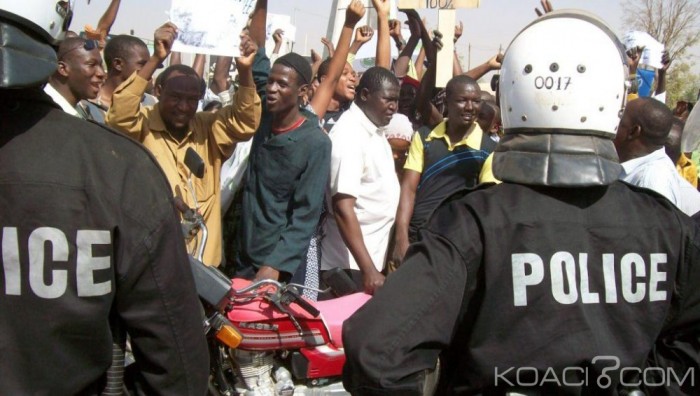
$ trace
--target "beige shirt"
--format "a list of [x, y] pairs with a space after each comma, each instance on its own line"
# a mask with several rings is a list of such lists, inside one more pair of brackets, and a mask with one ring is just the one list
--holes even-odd
[[[219, 181], [222, 163], [233, 153], [237, 142], [249, 140], [257, 129], [261, 118], [261, 102], [254, 87], [240, 87], [233, 99], [233, 103], [223, 108], [217, 113], [200, 112], [190, 121], [189, 130], [185, 138], [180, 143], [167, 131], [159, 111], [159, 103], [152, 107], [141, 107], [140, 102], [148, 82], [135, 73], [117, 88], [113, 95], [112, 103], [105, 120], [107, 124], [120, 130], [144, 144], [156, 158], [169, 181], [175, 196], [180, 198], [191, 207], [194, 207], [194, 198], [188, 183], [190, 172], [184, 163], [185, 153], [191, 146], [204, 161], [205, 165], [204, 177], [200, 180], [193, 176], [192, 180], [200, 211], [204, 218], [209, 234], [203, 258], [204, 264], [217, 266], [221, 263], [222, 240], [222, 229]], [[193, 249], [194, 241], [188, 248]]]

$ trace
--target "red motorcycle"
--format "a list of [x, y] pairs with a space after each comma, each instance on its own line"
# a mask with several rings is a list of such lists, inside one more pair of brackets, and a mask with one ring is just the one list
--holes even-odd
[[[312, 302], [305, 299], [299, 293], [299, 285], [285, 284], [272, 280], [262, 280], [255, 282], [239, 279], [230, 281], [218, 270], [193, 259], [192, 264], [198, 291], [207, 308], [207, 332], [210, 342], [212, 377], [210, 393], [224, 395], [331, 395], [346, 394], [341, 381], [342, 370], [345, 360], [342, 342], [342, 323], [371, 297], [365, 293], [356, 293], [323, 302]], [[232, 328], [237, 334], [232, 335]]]
[[[218, 269], [204, 265], [201, 260], [207, 237], [206, 225], [196, 206], [197, 200], [194, 196], [195, 208], [191, 209], [180, 200], [175, 203], [182, 214], [183, 233], [188, 241], [195, 240], [190, 259], [198, 293], [203, 303], [205, 316], [204, 327], [210, 345], [211, 369], [210, 394], [221, 395], [271, 396], [276, 395], [330, 395], [347, 394], [342, 385], [341, 376], [345, 359], [342, 342], [342, 323], [371, 297], [367, 294], [357, 293], [322, 302], [310, 302], [300, 295], [301, 285], [285, 284], [272, 280], [252, 282], [240, 279], [230, 280]], [[336, 285], [334, 294], [343, 295], [355, 288], [353, 282], [340, 271], [326, 282]], [[204, 164], [193, 150], [188, 150], [185, 163], [195, 177], [202, 177]]]

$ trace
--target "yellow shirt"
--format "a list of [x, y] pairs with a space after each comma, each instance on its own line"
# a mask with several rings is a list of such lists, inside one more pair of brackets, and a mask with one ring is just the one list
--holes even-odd
[[692, 185], [697, 189], [698, 181], [698, 171], [696, 165], [682, 153], [681, 154], [676, 164], [676, 168], [679, 174]]
[[[453, 144], [452, 143], [446, 133], [446, 120], [436, 126], [425, 139], [429, 141], [436, 139], [444, 139], [448, 146], [448, 151], [453, 151], [455, 147], [464, 145], [477, 150], [481, 148], [481, 141], [483, 136], [483, 132], [478, 124], [475, 121], [470, 130], [465, 138]], [[404, 169], [412, 170], [422, 174], [424, 164], [423, 143], [419, 133], [415, 132], [412, 139]], [[490, 182], [498, 182], [493, 176], [491, 168], [491, 159], [492, 155], [489, 155], [480, 172], [479, 183]]]
[[240, 87], [233, 99], [233, 103], [223, 108], [217, 113], [198, 112], [189, 123], [189, 131], [181, 142], [176, 141], [167, 130], [159, 112], [159, 104], [152, 107], [141, 107], [140, 102], [148, 82], [135, 73], [114, 91], [112, 104], [105, 119], [106, 124], [116, 128], [142, 143], [153, 154], [163, 170], [173, 190], [174, 195], [180, 198], [191, 207], [195, 206], [192, 192], [188, 184], [190, 172], [184, 163], [185, 154], [188, 148], [193, 148], [205, 163], [204, 177], [200, 179], [193, 176], [192, 181], [199, 206], [208, 230], [208, 239], [203, 258], [204, 264], [217, 266], [221, 263], [222, 240], [222, 228], [220, 198], [220, 175], [222, 163], [232, 154], [237, 142], [249, 140], [257, 129], [261, 118], [261, 102], [254, 87]]

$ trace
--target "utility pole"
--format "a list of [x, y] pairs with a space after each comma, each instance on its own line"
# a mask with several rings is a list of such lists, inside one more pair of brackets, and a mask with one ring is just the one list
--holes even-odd
[[471, 70], [471, 43], [469, 43], [468, 46], [468, 65], [467, 70]]

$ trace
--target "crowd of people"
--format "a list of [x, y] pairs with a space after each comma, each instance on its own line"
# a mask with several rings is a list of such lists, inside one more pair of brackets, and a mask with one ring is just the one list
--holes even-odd
[[[622, 368], [700, 369], [696, 346], [700, 335], [700, 298], [693, 282], [700, 280], [700, 240], [692, 216], [700, 214], [697, 164], [680, 148], [689, 106], [671, 109], [662, 102], [670, 59], [665, 55], [652, 97], [638, 97], [633, 88], [642, 48], [625, 50], [605, 23], [587, 14], [554, 11], [548, 0], [505, 52], [464, 73], [456, 55], [446, 87], [435, 87], [442, 34], [429, 31], [417, 10], [403, 10], [411, 37], [402, 38], [400, 21], [389, 19], [390, 0], [373, 0], [377, 27], [357, 26], [367, 12], [361, 0], [350, 1], [337, 43], [322, 37], [330, 57], [280, 52], [283, 32], [273, 31], [274, 51], [266, 53], [268, 0], [257, 1], [240, 36], [240, 56], [213, 56], [210, 68], [200, 53], [189, 67], [172, 48], [180, 30], [169, 21], [154, 31], [153, 54], [142, 40], [130, 35], [109, 35], [121, 2], [112, 0], [98, 24], [79, 35], [68, 30], [71, 2], [53, 4], [32, 0], [25, 6], [0, 0], [0, 32], [14, 38], [0, 43], [0, 129], [0, 213], [4, 294], [0, 299], [1, 393], [99, 394], [103, 389], [115, 336], [128, 331], [141, 374], [137, 381], [145, 394], [203, 394], [206, 389], [208, 358], [187, 256], [203, 247], [202, 261], [234, 277], [298, 283], [309, 300], [332, 299], [324, 278], [339, 268], [351, 278], [357, 291], [375, 295], [344, 326], [346, 389], [355, 394], [422, 394], [441, 358], [437, 395], [519, 389], [533, 378], [497, 373], [513, 366], [560, 373], [573, 365], [605, 373], [595, 358], [616, 355]], [[184, 239], [174, 201], [180, 201], [202, 214], [208, 235]], [[352, 67], [354, 55], [376, 34], [376, 65], [358, 74]], [[645, 381], [619, 376], [611, 381], [617, 392], [648, 391]], [[187, 161], [193, 151], [204, 163], [203, 177], [194, 177]], [[501, 76], [491, 93], [477, 81], [495, 70]], [[695, 384], [667, 384], [667, 391], [692, 394]], [[595, 386], [577, 374], [565, 378], [584, 389]], [[562, 22], [568, 25], [566, 40], [556, 38]], [[540, 385], [545, 394], [562, 383]], [[400, 50], [397, 59], [391, 59], [391, 42]], [[462, 25], [455, 26], [455, 41], [462, 35]], [[47, 11], [37, 18], [30, 8]], [[47, 326], [31, 325], [39, 317]]]

